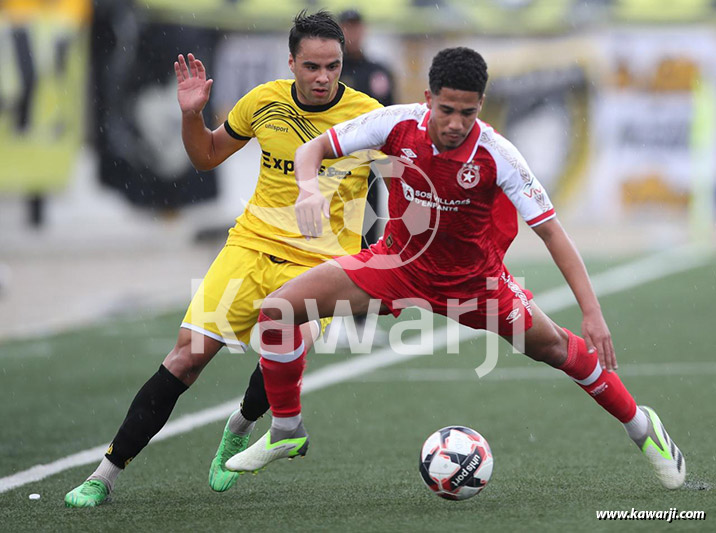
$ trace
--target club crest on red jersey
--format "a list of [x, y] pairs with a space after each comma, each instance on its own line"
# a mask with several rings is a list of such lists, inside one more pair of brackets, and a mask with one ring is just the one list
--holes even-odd
[[480, 172], [480, 166], [473, 163], [465, 163], [457, 174], [457, 181], [463, 188], [468, 189], [475, 187], [479, 183], [480, 177], [479, 170]]

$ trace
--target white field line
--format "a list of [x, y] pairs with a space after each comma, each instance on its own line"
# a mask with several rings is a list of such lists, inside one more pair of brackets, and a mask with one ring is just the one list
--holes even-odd
[[[598, 295], [603, 296], [632, 288], [674, 274], [687, 271], [706, 264], [712, 259], [712, 255], [696, 249], [682, 248], [673, 251], [652, 255], [593, 276], [592, 281]], [[424, 353], [407, 353], [399, 354], [386, 347], [369, 354], [354, 357], [349, 360], [324, 367], [305, 376], [303, 383], [303, 392], [307, 393], [353, 379], [358, 376], [422, 356]], [[70, 455], [47, 464], [41, 464], [0, 479], [0, 493], [37, 481], [72, 468], [99, 461], [107, 448], [106, 444]], [[151, 441], [157, 442], [228, 417], [240, 405], [241, 397], [180, 418], [167, 424]], [[576, 303], [569, 289], [565, 286], [541, 293], [535, 300], [546, 313], [567, 309]], [[433, 332], [433, 345], [436, 350], [447, 346], [447, 330], [443, 327]], [[484, 335], [482, 331], [468, 330], [464, 336], [461, 332], [461, 342]]]
[[[446, 369], [424, 368], [411, 368], [413, 369], [387, 370], [375, 372], [351, 381], [364, 383], [385, 382], [395, 383], [400, 382], [439, 382], [462, 381], [477, 381], [478, 377], [467, 369], [450, 368]], [[716, 373], [716, 362], [671, 362], [667, 363], [620, 364], [618, 372], [620, 377], [692, 376], [697, 375], [711, 376]], [[529, 367], [519, 367], [497, 368], [485, 376], [478, 381], [496, 381], [548, 380], [565, 379], [564, 375], [547, 366], [531, 366]]]

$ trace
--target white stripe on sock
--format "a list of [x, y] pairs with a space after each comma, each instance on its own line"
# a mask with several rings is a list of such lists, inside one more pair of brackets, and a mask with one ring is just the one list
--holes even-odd
[[588, 386], [595, 382], [600, 376], [602, 372], [602, 369], [598, 360], [597, 359], [596, 365], [594, 369], [589, 376], [581, 380], [573, 378], [572, 379], [579, 384], [583, 386]]
[[281, 354], [268, 351], [262, 348], [260, 355], [264, 358], [273, 361], [281, 363], [286, 363], [291, 362], [299, 358], [303, 354], [305, 350], [305, 346], [303, 340], [299, 347], [295, 350], [291, 352]]

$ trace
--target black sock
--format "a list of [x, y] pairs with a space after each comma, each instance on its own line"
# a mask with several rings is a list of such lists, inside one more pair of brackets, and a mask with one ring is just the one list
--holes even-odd
[[260, 364], [257, 364], [256, 368], [251, 376], [249, 384], [245, 393], [241, 408], [242, 415], [248, 420], [255, 421], [268, 411], [270, 405], [265, 391], [263, 375], [261, 371]]
[[161, 365], [156, 373], [144, 384], [135, 397], [122, 424], [119, 429], [105, 457], [118, 467], [123, 468], [149, 443], [150, 439], [160, 431], [167, 421], [180, 395], [189, 387], [176, 377], [165, 367]]

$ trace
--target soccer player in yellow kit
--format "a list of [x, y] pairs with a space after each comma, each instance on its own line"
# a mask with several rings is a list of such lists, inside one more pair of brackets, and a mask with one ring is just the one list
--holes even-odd
[[[325, 193], [330, 202], [330, 222], [336, 226], [333, 239], [306, 241], [300, 233], [293, 208], [299, 193], [293, 173], [295, 149], [339, 123], [380, 107], [378, 102], [339, 83], [344, 43], [343, 32], [329, 13], [322, 11], [312, 15], [298, 14], [289, 35], [289, 65], [295, 80], [278, 80], [258, 86], [238, 101], [223, 125], [212, 132], [206, 127], [201, 113], [209, 98], [212, 80], [207, 78], [203, 64], [190, 53], [187, 62], [181, 54], [175, 64], [182, 121], [182, 136], [187, 153], [197, 170], [211, 170], [256, 137], [262, 149], [260, 174], [255, 192], [194, 296], [180, 328], [176, 344], [157, 371], [137, 393], [124, 420], [96, 472], [64, 497], [67, 507], [91, 507], [103, 503], [112, 491], [118, 475], [167, 422], [179, 396], [196, 380], [202, 370], [223, 346], [245, 350], [258, 315], [260, 301], [287, 281], [334, 256], [359, 252], [361, 240], [360, 231], [365, 198], [368, 168], [342, 172], [340, 159], [323, 162], [330, 186]], [[209, 473], [209, 484], [214, 491], [225, 491], [235, 483], [239, 474], [224, 469], [225, 460], [246, 448], [256, 419], [269, 409], [258, 365], [250, 380], [241, 408], [230, 416]], [[322, 330], [319, 323], [307, 323], [301, 327], [309, 348]]]

